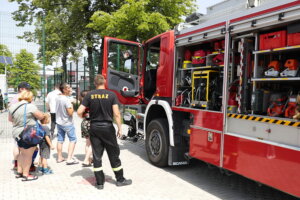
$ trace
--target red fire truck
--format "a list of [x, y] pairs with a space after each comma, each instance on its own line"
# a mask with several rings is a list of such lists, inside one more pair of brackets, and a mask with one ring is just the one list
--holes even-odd
[[196, 158], [226, 170], [231, 171], [290, 194], [300, 197], [300, 130], [299, 111], [300, 73], [299, 69], [300, 53], [300, 1], [290, 0], [264, 1], [258, 6], [259, 1], [250, 1], [238, 9], [231, 5], [222, 12], [219, 8], [231, 1], [227, 1], [209, 9], [219, 10], [180, 25], [173, 30], [154, 37], [142, 44], [109, 37], [103, 38], [103, 66], [102, 73], [107, 79], [107, 87], [116, 93], [121, 104], [136, 105], [137, 114], [133, 116], [125, 113], [124, 122], [130, 125], [129, 135], [144, 135], [145, 146], [150, 162], [159, 167], [188, 164], [188, 158]]

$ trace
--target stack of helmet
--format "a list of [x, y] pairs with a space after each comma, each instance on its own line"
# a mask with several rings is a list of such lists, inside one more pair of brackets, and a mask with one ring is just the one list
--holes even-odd
[[281, 67], [281, 65], [279, 61], [274, 60], [269, 63], [267, 72], [266, 70], [265, 72], [265, 76], [272, 77], [278, 77], [279, 75], [282, 77], [293, 77], [298, 76], [299, 66], [298, 60], [294, 59], [289, 59], [285, 61], [284, 67]]

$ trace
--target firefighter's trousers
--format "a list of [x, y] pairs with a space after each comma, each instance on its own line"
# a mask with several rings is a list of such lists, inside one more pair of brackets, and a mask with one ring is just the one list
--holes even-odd
[[104, 173], [102, 167], [102, 158], [104, 150], [106, 150], [110, 161], [111, 166], [114, 172], [117, 181], [123, 181], [124, 179], [123, 174], [123, 170], [121, 165], [121, 161], [119, 157], [120, 153], [119, 145], [118, 145], [114, 127], [112, 123], [102, 122], [95, 122], [91, 123], [90, 132], [90, 137], [93, 154], [94, 170], [93, 168], [96, 179], [97, 185], [103, 185], [105, 180]]

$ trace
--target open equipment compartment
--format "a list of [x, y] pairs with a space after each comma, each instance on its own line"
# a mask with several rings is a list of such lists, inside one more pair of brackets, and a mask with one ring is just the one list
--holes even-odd
[[[300, 144], [299, 137], [299, 123], [300, 116], [296, 115], [297, 103], [297, 98], [300, 102], [300, 87], [300, 72], [299, 68], [300, 56], [300, 43], [293, 43], [293, 46], [288, 46], [288, 37], [293, 38], [293, 41], [298, 41], [298, 34], [294, 32], [299, 30], [295, 28], [300, 22], [298, 21], [275, 23], [267, 27], [249, 29], [241, 32], [233, 31], [231, 39], [230, 55], [228, 69], [228, 89], [227, 112], [227, 132], [231, 134], [249, 138], [277, 145], [286, 145], [291, 148], [299, 148]], [[293, 29], [289, 28], [292, 23]], [[293, 36], [288, 35], [293, 33]]]
[[221, 111], [222, 103], [223, 72], [224, 66], [224, 46], [225, 42], [224, 38], [216, 40], [210, 40], [195, 44], [177, 47], [176, 63], [177, 71], [175, 81], [176, 79], [175, 95], [176, 93], [175, 106], [217, 111]]
[[[300, 22], [298, 21], [291, 24], [285, 24], [279, 27], [270, 28], [266, 33], [261, 31], [257, 36], [258, 44], [256, 47], [255, 56], [254, 74], [252, 80], [253, 84], [252, 107], [252, 113], [255, 114], [265, 115], [278, 118], [299, 119], [296, 115], [297, 96], [300, 92], [299, 84], [300, 84], [300, 69], [299, 65], [300, 57], [299, 35], [300, 31]], [[265, 35], [277, 35], [277, 37], [265, 40]], [[272, 45], [268, 45], [271, 43], [276, 44], [274, 49]], [[266, 48], [261, 49], [262, 46]], [[289, 44], [293, 46], [288, 46]]]

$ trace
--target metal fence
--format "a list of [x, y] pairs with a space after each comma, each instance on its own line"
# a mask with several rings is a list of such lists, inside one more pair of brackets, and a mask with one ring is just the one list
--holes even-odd
[[12, 136], [12, 123], [8, 121], [8, 112], [6, 111], [7, 112], [0, 113], [0, 143], [9, 143], [13, 141]]

